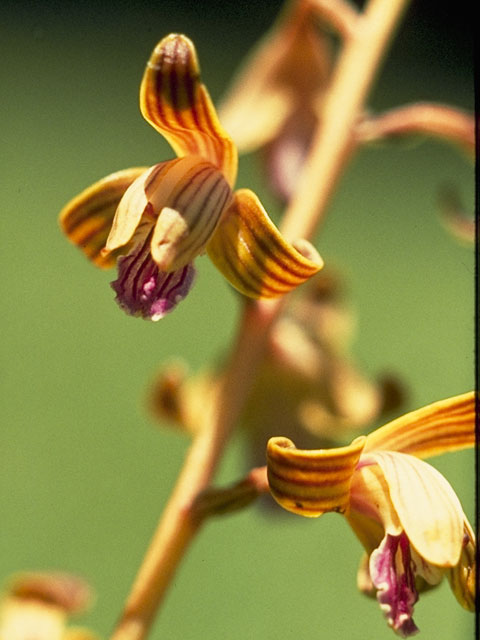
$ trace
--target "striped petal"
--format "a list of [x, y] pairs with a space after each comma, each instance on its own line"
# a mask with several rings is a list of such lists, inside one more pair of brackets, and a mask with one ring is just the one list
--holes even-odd
[[248, 297], [257, 298], [273, 298], [287, 293], [319, 271], [324, 264], [314, 247], [306, 241], [298, 241], [295, 246], [288, 243], [283, 237], [268, 216], [256, 195], [249, 190], [243, 189], [235, 192], [233, 201], [223, 215], [222, 221], [207, 247], [208, 255], [216, 266], [236, 289]]
[[143, 217], [149, 217], [152, 222], [155, 218], [155, 207], [158, 214], [161, 207], [165, 206], [168, 197], [174, 186], [184, 173], [182, 167], [178, 167], [180, 161], [177, 159], [157, 164], [144, 171], [129, 187], [125, 192], [118, 205], [104, 251], [105, 255], [127, 244], [133, 236]]
[[292, 441], [286, 438], [270, 438], [267, 448], [267, 465], [268, 479], [272, 495], [278, 503], [288, 511], [308, 517], [316, 517], [330, 511], [343, 513], [348, 510], [350, 499], [350, 484], [365, 442], [365, 436], [360, 436], [349, 446], [325, 450], [298, 450]]
[[362, 457], [362, 461], [373, 460], [381, 469], [389, 489], [391, 500], [401, 524], [413, 546], [422, 558], [435, 565], [445, 567], [453, 567], [458, 563], [462, 549], [464, 529], [464, 515], [459, 501], [451, 486], [439, 472], [428, 464], [412, 456], [402, 453], [382, 451]]
[[183, 267], [204, 251], [206, 245], [218, 225], [222, 213], [231, 196], [231, 190], [222, 173], [210, 163], [198, 156], [191, 156], [157, 164], [138, 178], [125, 193], [118, 207], [110, 234], [106, 246], [106, 251], [111, 251], [129, 242], [141, 222], [149, 221], [155, 224], [151, 247], [152, 257], [162, 271], [174, 271]]
[[233, 142], [221, 126], [207, 90], [200, 80], [200, 72], [194, 45], [187, 37], [177, 34], [171, 34], [160, 41], [154, 50], [146, 67], [140, 90], [140, 105], [141, 111], [146, 120], [168, 140], [178, 156], [199, 155], [206, 159], [223, 172], [231, 187], [235, 183], [237, 170], [237, 152]]
[[95, 183], [69, 202], [62, 210], [60, 214], [60, 226], [72, 243], [78, 246], [91, 261], [99, 267], [104, 268], [112, 267], [115, 263], [117, 254], [105, 255], [101, 252], [105, 244], [111, 228], [117, 206], [128, 188], [147, 168], [132, 168], [114, 173]]
[[473, 446], [475, 439], [474, 429], [475, 421], [475, 392], [470, 392], [431, 404], [418, 410], [408, 413], [380, 428], [368, 435], [365, 447], [365, 452], [381, 450], [391, 450], [410, 454], [420, 458], [432, 456]]
[[161, 211], [156, 223], [151, 245], [152, 257], [160, 268], [165, 271], [171, 271], [180, 268], [205, 251], [206, 246], [217, 228], [222, 214], [232, 195], [231, 189], [221, 172], [208, 162], [202, 161], [193, 163], [194, 158], [186, 158], [179, 162], [191, 165], [172, 192], [167, 205]]

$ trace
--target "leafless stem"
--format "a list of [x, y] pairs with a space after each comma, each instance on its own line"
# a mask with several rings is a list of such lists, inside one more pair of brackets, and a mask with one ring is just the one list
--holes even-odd
[[347, 162], [354, 149], [353, 136], [354, 127], [364, 109], [365, 101], [388, 44], [409, 0], [370, 0], [362, 14], [358, 17], [354, 34], [345, 43], [336, 65], [329, 92], [325, 98], [321, 119], [322, 125], [317, 131], [313, 141], [311, 151], [303, 168], [296, 191], [288, 207], [284, 220], [283, 231], [289, 238], [304, 237], [311, 238], [322, 220], [328, 201]]
[[475, 123], [472, 115], [458, 108], [446, 105], [420, 102], [414, 104], [402, 106], [388, 111], [379, 115], [367, 117], [357, 123], [355, 130], [355, 137], [359, 144], [378, 140], [388, 137], [421, 134], [438, 137], [460, 145], [472, 157], [475, 150]]
[[242, 509], [250, 504], [261, 495], [269, 492], [269, 486], [267, 477], [266, 466], [253, 468], [245, 478], [228, 487], [223, 487], [219, 488], [213, 487], [207, 489], [198, 495], [193, 506], [194, 516], [202, 520], [208, 517], [217, 515], [221, 515]]
[[121, 618], [112, 636], [112, 640], [141, 640], [146, 637], [158, 607], [164, 596], [176, 569], [202, 522], [202, 518], [197, 517], [195, 503], [199, 495], [208, 488], [231, 429], [235, 423], [253, 381], [256, 368], [261, 360], [269, 329], [280, 309], [281, 302], [260, 302], [246, 303], [236, 343], [216, 398], [206, 409], [202, 424], [195, 437], [186, 458], [175, 488], [160, 520], [158, 527], [138, 573]]
[[[142, 640], [147, 636], [154, 617], [177, 567], [198, 530], [202, 519], [194, 517], [194, 506], [198, 496], [208, 488], [226, 443], [248, 394], [258, 365], [262, 359], [269, 332], [282, 307], [282, 298], [274, 301], [259, 301], [246, 304], [231, 357], [216, 398], [206, 410], [203, 423], [192, 443], [173, 493], [166, 507], [128, 598], [124, 611], [110, 640]], [[313, 235], [340, 173], [351, 145], [352, 131], [388, 42], [408, 0], [370, 0], [364, 12], [356, 21], [355, 34], [347, 40], [339, 59], [331, 90], [326, 101], [321, 130], [317, 133], [299, 184], [297, 194], [286, 212], [283, 223], [283, 230], [288, 236], [309, 238]]]

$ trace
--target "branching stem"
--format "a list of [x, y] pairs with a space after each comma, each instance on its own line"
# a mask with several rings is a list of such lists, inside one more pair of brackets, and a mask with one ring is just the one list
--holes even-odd
[[[244, 404], [264, 352], [268, 334], [283, 305], [282, 299], [273, 301], [258, 301], [245, 303], [236, 339], [223, 380], [215, 399], [205, 412], [204, 423], [196, 435], [188, 452], [181, 472], [138, 573], [118, 624], [110, 640], [142, 640], [147, 637], [149, 630], [177, 567], [200, 526], [200, 519], [193, 517], [193, 506], [197, 496], [209, 486], [229, 436]], [[370, 0], [363, 14], [359, 14], [354, 34], [345, 42], [325, 105], [322, 124], [314, 139], [311, 152], [302, 173], [297, 193], [284, 216], [283, 230], [286, 236], [311, 238], [318, 226], [329, 198], [340, 175], [351, 147], [352, 129], [363, 108], [365, 99], [388, 43], [406, 5], [409, 0]]]

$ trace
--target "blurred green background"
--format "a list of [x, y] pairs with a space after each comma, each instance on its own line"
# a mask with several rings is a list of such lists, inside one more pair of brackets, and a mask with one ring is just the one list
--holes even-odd
[[[3, 2], [0, 39], [2, 103], [1, 143], [2, 207], [2, 372], [0, 576], [26, 569], [63, 569], [84, 575], [98, 592], [96, 605], [83, 620], [106, 636], [116, 618], [189, 445], [186, 436], [153, 424], [144, 407], [147, 388], [161, 362], [178, 355], [196, 369], [223, 354], [233, 333], [238, 309], [235, 295], [206, 259], [198, 260], [199, 276], [193, 291], [174, 313], [155, 325], [131, 318], [119, 312], [108, 284], [112, 277], [93, 268], [61, 237], [56, 216], [65, 202], [96, 179], [123, 167], [151, 164], [173, 156], [167, 144], [140, 118], [137, 91], [145, 63], [155, 43], [168, 32], [181, 30], [196, 41], [205, 80], [215, 100], [220, 97], [247, 50], [275, 18], [280, 2], [159, 2]], [[445, 181], [457, 186], [468, 210], [473, 207], [473, 167], [458, 151], [438, 142], [428, 141], [420, 145], [379, 146], [361, 152], [348, 169], [331, 205], [328, 220], [317, 245], [324, 259], [342, 270], [348, 282], [349, 301], [358, 313], [358, 335], [354, 347], [355, 360], [365, 372], [395, 371], [407, 384], [409, 409], [473, 388], [473, 250], [458, 245], [439, 224], [436, 192]], [[345, 522], [334, 514], [312, 521], [282, 514], [272, 519], [256, 508], [207, 523], [179, 570], [151, 638], [181, 639], [220, 638], [228, 640], [321, 639], [375, 640], [392, 637], [376, 604], [358, 593], [354, 582], [361, 549]], [[445, 4], [413, 3], [369, 102], [379, 110], [417, 99], [443, 101], [473, 109], [471, 47], [465, 1], [450, 9]], [[458, 606], [446, 583], [416, 604], [415, 618], [424, 640], [473, 637], [473, 617]], [[473, 453], [464, 452], [433, 460], [456, 489], [470, 518], [474, 516]], [[280, 212], [265, 183], [258, 158], [251, 156], [242, 159], [238, 184], [255, 189], [274, 216]], [[217, 481], [230, 483], [246, 470], [241, 433], [232, 441]]]

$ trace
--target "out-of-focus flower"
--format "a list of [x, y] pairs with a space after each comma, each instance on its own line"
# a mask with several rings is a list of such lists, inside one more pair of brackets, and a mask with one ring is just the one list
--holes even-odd
[[[356, 369], [349, 354], [349, 346], [354, 326], [352, 314], [344, 305], [339, 277], [326, 269], [314, 277], [288, 300], [282, 314], [272, 330], [264, 360], [259, 369], [240, 420], [247, 432], [250, 466], [264, 465], [264, 447], [270, 436], [279, 431], [293, 438], [298, 438], [307, 446], [325, 446], [344, 441], [347, 434], [368, 424], [399, 405], [403, 396], [401, 385], [391, 375], [372, 382]], [[207, 399], [214, 393], [222, 375], [221, 366], [216, 372], [202, 372], [190, 377], [185, 367], [176, 362], [166, 366], [158, 376], [150, 404], [159, 417], [172, 421], [189, 431], [195, 431]]]
[[91, 592], [87, 585], [78, 578], [67, 574], [45, 573], [18, 574], [10, 583], [7, 592], [0, 603], [0, 640], [98, 640], [98, 636], [83, 628], [65, 627], [70, 616], [82, 612], [88, 605], [91, 599]]
[[149, 168], [132, 168], [112, 174], [88, 188], [66, 205], [60, 216], [61, 226], [68, 237], [99, 267], [113, 267], [118, 256], [118, 279], [112, 283], [118, 303], [127, 313], [153, 320], [161, 318], [186, 296], [194, 279], [193, 260], [205, 251], [233, 286], [247, 296], [265, 298], [282, 295], [306, 280], [322, 267], [322, 260], [312, 245], [303, 239], [290, 245], [282, 236], [266, 213], [256, 195], [246, 188], [233, 192], [237, 169], [237, 149], [220, 124], [206, 88], [201, 82], [195, 49], [191, 41], [183, 35], [171, 34], [162, 40], [153, 51], [141, 83], [140, 106], [143, 116], [172, 146], [178, 157]]
[[450, 485], [441, 474], [428, 464], [418, 459], [473, 446], [474, 440], [475, 394], [471, 392], [429, 405], [400, 417], [366, 436], [361, 436], [345, 447], [313, 450], [297, 449], [291, 439], [275, 437], [270, 440], [267, 448], [268, 476], [271, 493], [281, 506], [294, 513], [314, 518], [330, 510], [344, 514], [366, 551], [368, 560], [361, 563], [358, 585], [367, 593], [374, 593], [393, 630], [405, 638], [418, 630], [412, 619], [413, 607], [422, 589], [439, 583], [443, 575], [447, 575], [456, 598], [465, 609], [474, 610], [475, 592], [475, 538], [457, 497]]
[[263, 147], [266, 154], [266, 166], [272, 186], [279, 195], [286, 199], [290, 196], [309, 148], [313, 133], [319, 122], [319, 115], [325, 91], [329, 83], [332, 56], [328, 39], [319, 31], [314, 7], [308, 2], [293, 2], [286, 6], [274, 25], [250, 56], [232, 84], [219, 109], [220, 120], [231, 135], [242, 153]]

